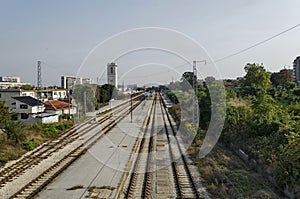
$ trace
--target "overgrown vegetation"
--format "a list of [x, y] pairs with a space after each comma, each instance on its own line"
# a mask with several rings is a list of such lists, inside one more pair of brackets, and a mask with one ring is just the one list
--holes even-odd
[[41, 144], [49, 140], [57, 138], [61, 132], [69, 128], [73, 125], [72, 121], [62, 121], [57, 123], [49, 124], [39, 124], [37, 123], [33, 125], [29, 126], [25, 126], [21, 123], [17, 121], [12, 121], [11, 118], [12, 113], [10, 112], [8, 108], [4, 106], [4, 102], [0, 102], [0, 117], [1, 121], [0, 140], [0, 166], [3, 165], [10, 160], [16, 159], [26, 152], [32, 150]]
[[202, 178], [205, 185], [212, 197], [213, 198], [271, 198], [273, 199], [282, 198], [282, 196], [278, 191], [274, 190], [273, 186], [263, 177], [257, 173], [253, 170], [247, 165], [238, 157], [233, 154], [233, 153], [220, 143], [216, 145], [216, 146], [208, 156], [203, 159], [198, 159], [199, 151], [199, 147], [200, 143], [198, 143], [189, 148], [189, 154], [192, 156], [195, 163], [198, 167]]
[[[236, 97], [231, 101], [227, 103], [227, 116], [224, 131], [222, 138], [223, 141], [231, 141], [237, 144], [252, 157], [258, 161], [275, 179], [277, 185], [283, 189], [288, 186], [291, 192], [295, 192], [299, 191], [300, 177], [300, 127], [299, 114], [295, 108], [300, 105], [300, 100], [299, 95], [295, 95], [298, 89], [294, 83], [290, 82], [291, 78], [291, 74], [285, 69], [278, 73], [286, 75], [279, 75], [272, 83], [270, 74], [262, 66], [254, 64], [248, 64], [245, 68], [247, 73], [244, 78], [237, 82], [237, 86], [232, 88], [230, 91], [236, 93]], [[244, 102], [243, 105], [235, 103], [236, 100]]]
[[[231, 86], [226, 87], [226, 119], [220, 142], [225, 144], [231, 142], [235, 144], [247, 153], [249, 157], [257, 161], [260, 166], [275, 180], [277, 186], [282, 190], [287, 189], [295, 195], [300, 195], [300, 107], [300, 90], [292, 80], [292, 75], [290, 71], [284, 69], [277, 73], [271, 74], [265, 70], [264, 66], [256, 64], [247, 64], [245, 67], [245, 76], [236, 80], [230, 80]], [[238, 160], [232, 161], [226, 165], [222, 164], [224, 153], [226, 157], [229, 153], [227, 148], [218, 144], [214, 152], [199, 162], [201, 172], [212, 173], [208, 175], [204, 175], [205, 181], [212, 184], [208, 188], [218, 198], [235, 198], [240, 196], [230, 194], [232, 188], [224, 183], [225, 179], [215, 181], [213, 176], [218, 175], [222, 176], [225, 174], [238, 187], [245, 197], [253, 198], [254, 191], [249, 194], [247, 190], [239, 186], [252, 186], [255, 184], [260, 184], [259, 180], [249, 179], [248, 168], [243, 166], [243, 170], [238, 174], [231, 168], [231, 164], [234, 164]], [[205, 84], [198, 86], [198, 97], [200, 112], [200, 129], [196, 138], [196, 143], [199, 143], [204, 136], [211, 119], [211, 112], [210, 91]], [[191, 81], [192, 77], [187, 75], [187, 81]], [[209, 81], [215, 81], [215, 80], [209, 77]], [[274, 198], [270, 196], [260, 198]], [[233, 158], [230, 154], [228, 157]], [[220, 190], [224, 195], [220, 194]]]

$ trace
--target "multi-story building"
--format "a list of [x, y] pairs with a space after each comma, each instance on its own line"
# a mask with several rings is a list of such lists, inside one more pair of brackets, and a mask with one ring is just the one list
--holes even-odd
[[24, 85], [28, 85], [30, 83], [25, 83], [21, 82], [20, 77], [4, 76], [0, 76], [0, 89], [5, 89], [17, 87], [20, 87]]
[[66, 99], [67, 97], [67, 93], [66, 89], [52, 88], [46, 88], [48, 89], [43, 89], [39, 91], [36, 91], [41, 93], [41, 98], [44, 100], [51, 100]]
[[62, 76], [61, 79], [61, 87], [67, 90], [72, 90], [75, 85], [82, 84], [91, 84], [93, 83], [92, 79], [88, 78], [79, 77], [73, 76]]
[[116, 90], [118, 87], [118, 81], [117, 68], [117, 64], [112, 62], [113, 63], [108, 63], [107, 66], [107, 83], [115, 86]]
[[294, 76], [296, 82], [299, 87], [300, 85], [300, 56], [299, 56], [294, 60], [293, 64]]
[[30, 90], [16, 89], [0, 89], [0, 101], [4, 101], [6, 106], [12, 109], [15, 105], [15, 99], [14, 101], [13, 97], [24, 96], [36, 97], [36, 94], [34, 90]]
[[20, 77], [5, 76], [0, 76], [0, 82], [11, 82], [20, 83], [21, 81], [20, 82]]

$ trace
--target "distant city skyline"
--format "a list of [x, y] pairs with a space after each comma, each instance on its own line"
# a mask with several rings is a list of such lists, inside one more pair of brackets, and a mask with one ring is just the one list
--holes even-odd
[[[22, 82], [37, 83], [37, 60], [42, 61], [42, 86], [59, 85], [61, 76], [76, 75], [80, 66], [93, 48], [111, 36], [130, 29], [148, 27], [158, 27], [172, 29], [180, 32], [192, 38], [202, 46], [214, 61], [239, 51], [300, 23], [300, 14], [298, 10], [300, 2], [296, 0], [280, 1], [262, 0], [246, 1], [248, 0], [210, 1], [179, 1], [169, 0], [160, 2], [131, 0], [123, 1], [91, 1], [69, 0], [36, 1], [32, 0], [18, 1], [2, 0], [0, 5], [0, 63], [1, 71], [0, 76], [20, 76]], [[285, 67], [292, 69], [294, 59], [300, 55], [300, 26], [263, 44], [245, 52], [216, 63], [222, 78], [234, 78], [245, 75], [243, 67], [248, 63], [263, 63], [267, 70], [272, 72], [277, 71]], [[184, 61], [161, 52], [147, 51], [131, 54], [118, 60], [119, 81], [128, 84], [136, 83], [140, 85], [155, 82], [168, 83], [179, 78], [181, 72], [192, 70], [192, 66], [184, 63]], [[92, 78], [95, 82], [106, 83], [106, 75], [101, 76], [108, 63], [97, 63], [92, 70], [81, 76]], [[143, 64], [144, 59], [146, 64], [135, 70], [131, 70], [138, 64]], [[171, 71], [171, 67], [178, 67], [178, 72]], [[156, 64], [160, 59], [164, 60], [160, 65]], [[199, 66], [199, 71], [204, 66]]]

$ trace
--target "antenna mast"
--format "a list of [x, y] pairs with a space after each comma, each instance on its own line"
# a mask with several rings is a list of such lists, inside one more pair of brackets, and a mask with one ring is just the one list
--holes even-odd
[[41, 98], [42, 81], [41, 68], [41, 61], [37, 61], [37, 86], [38, 94], [38, 98]]

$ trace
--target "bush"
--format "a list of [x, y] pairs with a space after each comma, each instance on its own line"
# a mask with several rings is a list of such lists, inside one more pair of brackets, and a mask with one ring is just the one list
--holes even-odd
[[65, 129], [71, 128], [69, 127], [73, 126], [73, 122], [71, 121], [65, 121], [63, 122]]
[[60, 115], [60, 120], [64, 120], [73, 119], [74, 117], [74, 115], [70, 114], [72, 115], [67, 114], [64, 114]]
[[47, 125], [47, 127], [45, 127], [44, 132], [46, 136], [51, 136], [49, 137], [56, 136], [59, 132], [59, 130], [55, 128], [55, 127], [52, 123], [51, 125]]
[[42, 131], [43, 129], [43, 128], [42, 124], [38, 123], [34, 123], [32, 126], [32, 129], [39, 131]]
[[51, 124], [45, 124], [43, 125], [44, 133], [46, 136], [53, 137], [57, 136], [59, 133], [69, 128], [73, 125], [73, 122], [71, 121], [64, 121], [60, 122]]
[[23, 125], [21, 122], [9, 121], [6, 125], [4, 131], [7, 135], [7, 138], [12, 141], [13, 141], [17, 144], [25, 140], [25, 136], [22, 129], [23, 129], [24, 126]]
[[35, 148], [35, 144], [33, 140], [29, 141], [28, 141], [23, 144], [23, 148], [28, 151], [30, 151], [34, 149]]
[[64, 124], [64, 123], [58, 123], [57, 126], [54, 127], [60, 131], [66, 130], [64, 129], [66, 128]]

